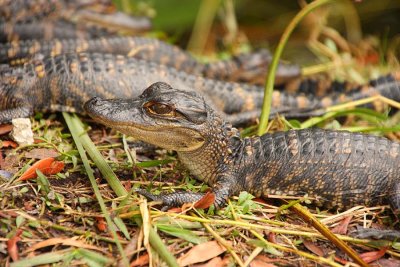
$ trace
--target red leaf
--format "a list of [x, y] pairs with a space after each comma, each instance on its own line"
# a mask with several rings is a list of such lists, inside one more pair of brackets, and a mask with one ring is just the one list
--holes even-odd
[[331, 232], [337, 234], [341, 234], [343, 235], [347, 233], [348, 227], [349, 224], [352, 218], [351, 214], [350, 216], [346, 216], [338, 225], [331, 230]]
[[3, 147], [10, 147], [14, 148], [18, 147], [18, 144], [13, 141], [3, 141], [1, 142], [2, 146]]
[[124, 188], [129, 192], [131, 190], [132, 186], [132, 184], [128, 181], [124, 183], [123, 184]]
[[0, 135], [3, 135], [10, 132], [13, 128], [14, 127], [10, 124], [5, 124], [7, 125], [0, 125]]
[[325, 253], [324, 252], [321, 248], [312, 242], [310, 241], [305, 240], [303, 243], [306, 248], [315, 254], [321, 257], [323, 257]]
[[360, 257], [367, 263], [369, 263], [375, 261], [379, 259], [383, 256], [384, 256], [388, 248], [386, 247], [385, 247], [378, 251], [373, 251], [360, 254]]
[[271, 232], [269, 232], [267, 236], [267, 239], [269, 242], [277, 244], [276, 235], [275, 233]]
[[348, 263], [349, 261], [346, 260], [336, 256], [334, 258], [335, 261], [340, 263], [344, 265]]
[[147, 253], [142, 255], [141, 256], [132, 262], [131, 261], [130, 267], [143, 266], [149, 264], [149, 256]]
[[21, 181], [26, 180], [37, 177], [36, 170], [40, 170], [42, 173], [46, 175], [55, 174], [61, 171], [64, 167], [64, 163], [60, 161], [55, 161], [55, 159], [53, 158], [46, 158], [38, 161], [29, 168], [20, 176], [19, 180]]
[[194, 207], [197, 208], [205, 209], [208, 208], [214, 203], [215, 199], [215, 194], [211, 192], [207, 192], [203, 197], [194, 204]]
[[14, 236], [7, 241], [7, 246], [8, 254], [9, 254], [13, 261], [17, 261], [19, 258], [17, 243], [17, 242], [21, 240], [21, 238], [20, 237], [23, 231], [20, 229], [19, 229]]
[[96, 217], [97, 223], [97, 227], [99, 231], [105, 232], [107, 229], [107, 225], [103, 217]]
[[47, 175], [51, 175], [56, 174], [63, 170], [64, 166], [65, 166], [64, 162], [60, 161], [55, 161], [51, 164], [50, 168], [43, 170], [42, 172]]
[[375, 64], [379, 63], [379, 58], [380, 58], [378, 53], [374, 52], [373, 52], [371, 53], [370, 53], [364, 56], [363, 61], [364, 64]]

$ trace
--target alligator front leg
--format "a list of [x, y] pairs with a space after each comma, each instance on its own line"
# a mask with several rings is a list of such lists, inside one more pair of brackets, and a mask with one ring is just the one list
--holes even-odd
[[[202, 198], [206, 193], [198, 193], [187, 191], [178, 191], [173, 193], [154, 195], [142, 189], [135, 191], [142, 195], [151, 200], [161, 202], [164, 210], [166, 210], [172, 207], [177, 207], [181, 206], [186, 203], [191, 203], [196, 202]], [[214, 186], [212, 191], [215, 195], [215, 199], [214, 204], [217, 209], [222, 208], [225, 204], [230, 196], [237, 194], [236, 186], [232, 181], [225, 178], [220, 178], [216, 185]]]
[[12, 119], [19, 118], [26, 118], [33, 114], [32, 108], [20, 106], [22, 107], [18, 107], [2, 110], [0, 110], [0, 124], [8, 123], [12, 121]]

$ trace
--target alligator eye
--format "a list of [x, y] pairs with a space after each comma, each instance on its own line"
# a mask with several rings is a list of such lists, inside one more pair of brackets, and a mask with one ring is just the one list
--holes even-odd
[[165, 104], [159, 103], [147, 102], [144, 106], [148, 111], [149, 112], [153, 114], [162, 115], [174, 116], [175, 114], [175, 110], [170, 106]]

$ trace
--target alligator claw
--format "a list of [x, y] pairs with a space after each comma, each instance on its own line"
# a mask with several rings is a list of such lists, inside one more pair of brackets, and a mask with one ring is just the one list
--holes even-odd
[[204, 195], [203, 193], [196, 193], [192, 192], [178, 191], [173, 193], [165, 194], [162, 193], [158, 195], [154, 195], [145, 190], [141, 189], [136, 189], [136, 192], [140, 194], [153, 201], [161, 202], [162, 208], [163, 211], [167, 210], [173, 207], [179, 207], [186, 203], [190, 203], [195, 202], [201, 199]]
[[362, 227], [358, 228], [354, 234], [355, 237], [363, 239], [375, 239], [377, 240], [382, 239], [391, 241], [400, 240], [400, 231], [396, 230], [385, 230], [381, 229], [361, 228]]

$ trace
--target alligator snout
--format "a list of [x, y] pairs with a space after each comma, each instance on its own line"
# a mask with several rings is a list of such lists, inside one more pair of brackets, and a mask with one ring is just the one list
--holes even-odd
[[85, 103], [85, 107], [89, 105], [96, 105], [103, 100], [99, 97], [93, 97], [93, 98], [89, 100]]
[[89, 114], [93, 112], [95, 108], [102, 105], [102, 99], [98, 97], [95, 97], [87, 101], [84, 105], [84, 110]]

